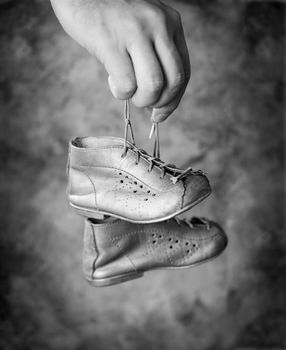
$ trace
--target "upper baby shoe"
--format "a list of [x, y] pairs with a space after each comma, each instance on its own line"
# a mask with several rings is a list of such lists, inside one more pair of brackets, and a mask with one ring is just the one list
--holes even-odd
[[85, 219], [83, 259], [83, 271], [88, 281], [95, 286], [106, 286], [142, 277], [145, 271], [156, 269], [172, 269], [192, 267], [215, 257], [223, 251], [227, 244], [227, 238], [220, 225], [205, 219], [194, 218], [189, 221], [183, 221], [176, 218], [167, 221], [154, 224], [136, 224], [116, 219], [112, 222], [99, 222], [93, 219]]
[[85, 137], [73, 139], [70, 143], [68, 170], [68, 193], [70, 204], [82, 215], [89, 217], [98, 217], [98, 213], [112, 216], [135, 223], [151, 223], [165, 220], [175, 216], [189, 209], [207, 197], [211, 192], [210, 185], [206, 176], [200, 171], [195, 171], [190, 168], [184, 171], [165, 163], [158, 158], [147, 154], [144, 150], [139, 149], [133, 144], [124, 139], [112, 137]]

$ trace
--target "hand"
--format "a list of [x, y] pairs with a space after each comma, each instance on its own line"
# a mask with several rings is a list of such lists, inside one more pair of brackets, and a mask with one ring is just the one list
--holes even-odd
[[103, 63], [109, 76], [108, 81], [111, 92], [117, 99], [131, 99], [136, 106], [153, 108], [152, 121], [159, 122], [165, 120], [177, 107], [184, 93], [190, 77], [190, 68], [189, 57], [182, 26], [180, 16], [175, 10], [158, 0], [50, 0], [57, 16], [67, 33]]

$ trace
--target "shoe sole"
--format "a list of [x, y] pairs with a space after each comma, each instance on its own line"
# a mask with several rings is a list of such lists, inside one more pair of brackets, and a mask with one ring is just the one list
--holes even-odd
[[88, 282], [90, 284], [95, 287], [105, 287], [118, 284], [121, 283], [136, 279], [144, 276], [144, 273], [132, 272], [133, 273], [119, 275], [111, 277], [98, 279], [91, 279], [86, 277], [86, 279]]
[[[111, 277], [99, 279], [92, 279], [85, 277], [89, 284], [90, 284], [94, 287], [105, 287], [115, 285], [121, 283], [130, 281], [144, 276], [144, 272], [132, 272], [133, 273], [119, 275]], [[211, 261], [218, 257], [224, 250], [226, 246], [225, 246], [223, 250], [216, 255], [214, 256], [199, 262], [195, 263], [190, 266], [172, 267], [163, 267], [155, 268], [151, 270], [145, 272], [151, 272], [157, 270], [171, 270], [186, 269], [196, 267], [203, 264]]]
[[195, 206], [206, 198], [211, 194], [211, 191], [210, 191], [195, 201], [191, 203], [185, 207], [181, 208], [180, 210], [176, 212], [161, 218], [158, 218], [150, 220], [135, 220], [109, 212], [98, 210], [89, 210], [85, 208], [77, 206], [70, 202], [71, 207], [80, 215], [85, 217], [97, 219], [104, 219], [105, 216], [110, 216], [115, 217], [128, 222], [140, 224], [147, 224], [160, 222], [173, 218], [173, 217], [181, 214]]

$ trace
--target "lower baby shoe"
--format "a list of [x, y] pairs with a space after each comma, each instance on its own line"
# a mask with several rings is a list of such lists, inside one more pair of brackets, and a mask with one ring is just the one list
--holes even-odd
[[83, 270], [86, 278], [94, 287], [107, 286], [142, 277], [145, 271], [157, 269], [175, 269], [192, 267], [212, 259], [220, 254], [225, 248], [227, 244], [227, 238], [221, 227], [216, 223], [203, 218], [194, 218], [188, 221], [175, 218], [170, 220], [154, 224], [135, 224], [117, 219], [109, 222], [100, 222], [93, 219], [85, 219], [83, 259]]

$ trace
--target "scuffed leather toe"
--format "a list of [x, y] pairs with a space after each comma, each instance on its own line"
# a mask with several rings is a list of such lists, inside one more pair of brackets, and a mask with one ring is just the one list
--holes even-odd
[[182, 202], [182, 208], [186, 207], [192, 204], [193, 203], [198, 203], [209, 195], [211, 194], [211, 187], [209, 182], [206, 176], [202, 174], [198, 174], [189, 177], [184, 180], [185, 191]]

